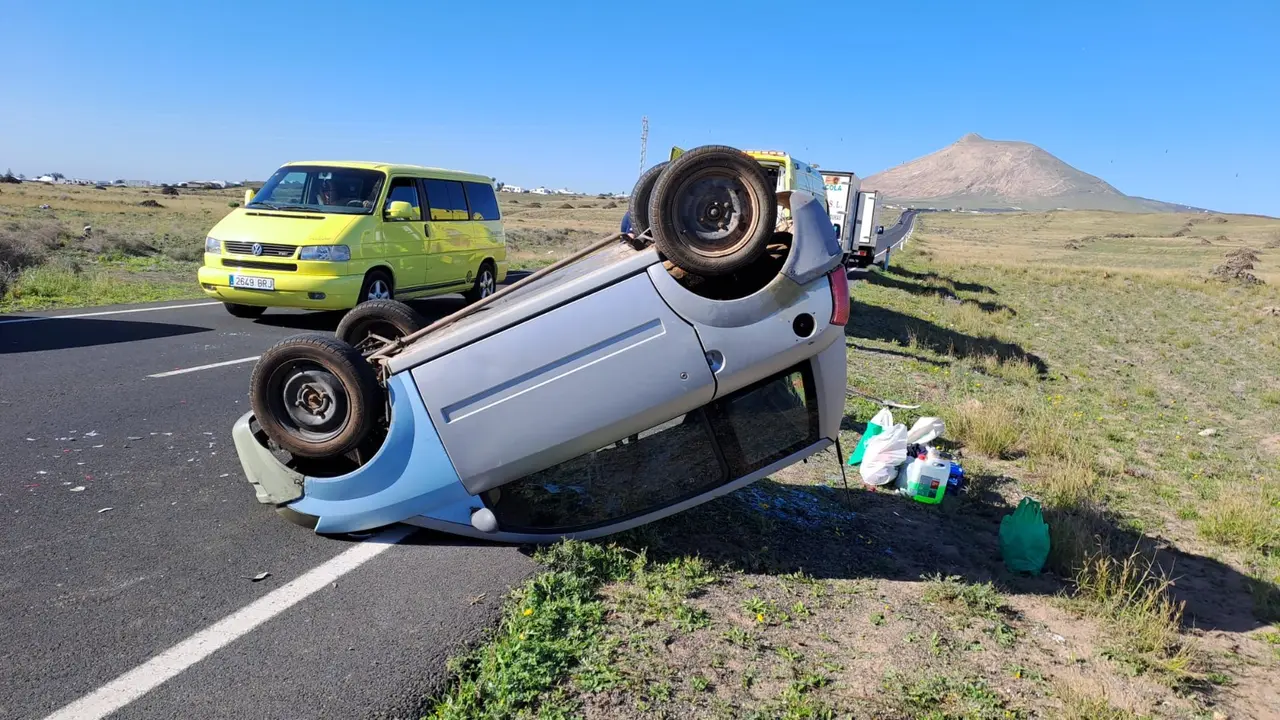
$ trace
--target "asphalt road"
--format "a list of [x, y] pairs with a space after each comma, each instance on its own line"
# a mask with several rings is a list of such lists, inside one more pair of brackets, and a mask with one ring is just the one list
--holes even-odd
[[[248, 379], [254, 359], [272, 344], [299, 331], [333, 331], [339, 314], [272, 310], [256, 321], [233, 318], [216, 302], [192, 301], [0, 316], [0, 598], [0, 718], [42, 720], [74, 703], [84, 711], [64, 717], [149, 719], [196, 718], [415, 718], [446, 678], [444, 661], [491, 626], [505, 591], [533, 571], [536, 565], [516, 547], [466, 542], [421, 530], [193, 662], [189, 646], [207, 642], [201, 632], [252, 607], [254, 603], [371, 540], [323, 538], [287, 522], [256, 501], [230, 442], [230, 426], [248, 407]], [[431, 320], [462, 307], [455, 295], [414, 303]], [[882, 235], [881, 246], [894, 245], [909, 231], [913, 210]], [[135, 679], [152, 673], [155, 662], [174, 664], [164, 682]]]
[[[289, 523], [255, 500], [230, 440], [231, 423], [248, 408], [247, 389], [253, 358], [279, 339], [303, 330], [333, 330], [338, 315], [271, 310], [257, 322], [233, 318], [218, 304], [193, 301], [156, 306], [112, 307], [0, 318], [0, 621], [0, 718], [41, 719], [88, 695], [89, 709], [72, 717], [104, 717], [122, 691], [137, 694], [111, 718], [320, 718], [417, 717], [425, 698], [445, 680], [444, 660], [491, 625], [504, 593], [536, 567], [518, 548], [463, 542], [425, 531], [409, 536], [153, 688], [135, 680], [101, 689], [114, 680], [363, 542], [320, 537]], [[445, 297], [417, 303], [428, 316], [439, 317], [460, 307], [462, 299]], [[191, 663], [190, 643], [162, 657], [161, 661]], [[237, 360], [242, 361], [159, 377], [153, 375]]]

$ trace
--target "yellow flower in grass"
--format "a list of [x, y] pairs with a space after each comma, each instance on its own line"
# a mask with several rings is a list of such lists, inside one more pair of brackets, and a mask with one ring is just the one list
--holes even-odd
[[757, 613], [756, 619], [758, 623], [763, 623], [765, 619], [763, 614], [761, 613]]
[[534, 611], [533, 610], [532, 608], [525, 608], [523, 611], [523, 615], [527, 617], [532, 615]]

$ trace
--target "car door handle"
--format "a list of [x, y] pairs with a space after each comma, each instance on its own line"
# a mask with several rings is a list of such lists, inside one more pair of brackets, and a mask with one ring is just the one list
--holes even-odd
[[431, 233], [430, 226], [429, 224], [424, 224], [424, 232], [425, 236], [429, 238], [431, 237]]

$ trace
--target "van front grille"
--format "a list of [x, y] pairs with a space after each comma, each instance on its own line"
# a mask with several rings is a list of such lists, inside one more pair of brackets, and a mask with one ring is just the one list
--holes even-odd
[[267, 270], [282, 271], [297, 271], [297, 263], [283, 263], [265, 262], [249, 260], [243, 260], [224, 258], [221, 263], [225, 267], [234, 267]]
[[[261, 256], [292, 258], [297, 250], [296, 246], [280, 244], [261, 243]], [[238, 241], [223, 241], [226, 252], [233, 254], [254, 255], [252, 250], [254, 243]]]

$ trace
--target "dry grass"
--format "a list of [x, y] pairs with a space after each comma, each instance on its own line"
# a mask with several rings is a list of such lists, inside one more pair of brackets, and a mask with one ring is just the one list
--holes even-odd
[[1021, 437], [1019, 412], [1016, 405], [1002, 399], [985, 401], [970, 399], [944, 411], [943, 418], [949, 436], [963, 443], [966, 447], [993, 458], [1001, 458], [1010, 455], [1017, 446]]
[[1223, 497], [1204, 510], [1197, 524], [1199, 532], [1205, 539], [1222, 545], [1260, 552], [1270, 552], [1280, 549], [1280, 526], [1277, 522], [1275, 508], [1280, 505], [1280, 498], [1261, 496], [1232, 487], [1223, 489]]
[[1172, 599], [1170, 579], [1154, 566], [1150, 559], [1135, 551], [1126, 557], [1119, 558], [1107, 553], [1099, 553], [1086, 559], [1076, 574], [1076, 597], [1084, 602], [1091, 610], [1110, 621], [1109, 652], [1119, 660], [1133, 664], [1139, 670], [1157, 670], [1177, 682], [1199, 679], [1203, 659], [1197, 647], [1181, 633], [1183, 606]]

